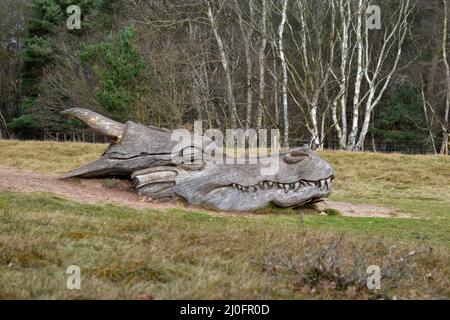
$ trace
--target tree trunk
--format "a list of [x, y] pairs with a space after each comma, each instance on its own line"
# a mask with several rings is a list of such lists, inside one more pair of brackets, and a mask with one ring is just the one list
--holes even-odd
[[[347, 70], [349, 62], [349, 48], [350, 34], [351, 16], [351, 12], [350, 1], [347, 2], [345, 8], [344, 0], [340, 0], [340, 12], [343, 24], [342, 28], [341, 59], [341, 65], [340, 69], [341, 73], [339, 98], [340, 96], [341, 120], [342, 126], [339, 128], [339, 124], [337, 122], [337, 115], [336, 117], [335, 124], [337, 124], [336, 129], [338, 131], [339, 143], [341, 149], [347, 149], [347, 107], [348, 85], [349, 76]], [[341, 130], [341, 135], [339, 138], [339, 129]]]
[[279, 105], [278, 90], [277, 64], [276, 49], [276, 43], [272, 42], [273, 65], [273, 87], [274, 97], [273, 95], [275, 114], [275, 118], [276, 128], [278, 128], [280, 123]]
[[9, 134], [6, 123], [5, 119], [0, 110], [0, 139], [9, 139]]
[[222, 66], [226, 77], [227, 98], [229, 106], [230, 112], [229, 116], [231, 120], [231, 127], [236, 129], [237, 125], [237, 120], [238, 120], [236, 104], [234, 95], [233, 84], [229, 62], [222, 39], [219, 33], [214, 15], [213, 15], [211, 6], [209, 1], [207, 0], [208, 9], [207, 13], [219, 50], [220, 57]]
[[[9, 135], [5, 119], [0, 109], [0, 139], [8, 139], [9, 137]], [[1, 102], [3, 98], [2, 91], [2, 81], [3, 75], [0, 74], [0, 102]]]
[[240, 0], [235, 0], [234, 5], [237, 13], [239, 25], [242, 35], [243, 41], [245, 58], [246, 62], [246, 81], [247, 97], [246, 114], [245, 127], [247, 130], [251, 127], [252, 119], [253, 100], [252, 79], [253, 72], [251, 54], [251, 41], [253, 32], [253, 28], [252, 23], [254, 19], [254, 15], [253, 0], [248, 1], [249, 6], [250, 18], [249, 16], [250, 24], [249, 22], [250, 27], [246, 27], [244, 24], [243, 15], [240, 6]]
[[423, 79], [422, 81], [422, 86], [421, 95], [423, 108], [424, 116], [427, 126], [427, 130], [429, 134], [431, 144], [432, 144], [434, 154], [437, 155], [437, 151], [436, 147], [435, 140], [432, 128], [433, 126], [433, 119], [431, 116], [431, 121], [428, 112], [428, 107], [427, 107], [429, 103], [426, 99], [425, 92], [423, 84]]
[[363, 62], [363, 39], [362, 35], [363, 23], [363, 1], [359, 0], [358, 4], [357, 27], [356, 33], [357, 35], [357, 67], [355, 85], [355, 89], [353, 103], [353, 108], [352, 125], [350, 134], [348, 140], [348, 149], [354, 150], [356, 142], [356, 137], [358, 130], [359, 111], [360, 103], [361, 86], [362, 82], [364, 69]]
[[289, 147], [289, 126], [288, 103], [287, 89], [288, 81], [288, 73], [286, 60], [284, 50], [283, 37], [287, 16], [287, 12], [288, 0], [283, 0], [282, 18], [278, 30], [278, 38], [279, 52], [281, 63], [283, 77], [282, 86], [283, 111], [284, 128], [284, 132], [283, 141], [285, 147]]
[[264, 105], [265, 91], [265, 71], [266, 57], [267, 35], [267, 5], [266, 0], [262, 0], [262, 6], [261, 29], [262, 43], [259, 52], [259, 84], [258, 107], [256, 121], [256, 129], [257, 131], [261, 128], [263, 112]]
[[446, 74], [447, 87], [446, 98], [446, 104], [443, 125], [443, 140], [441, 150], [442, 155], [449, 155], [449, 123], [450, 101], [450, 68], [449, 63], [447, 57], [447, 47], [448, 25], [448, 0], [443, 0], [444, 8], [444, 23], [442, 39], [442, 47], [443, 61], [445, 66]]

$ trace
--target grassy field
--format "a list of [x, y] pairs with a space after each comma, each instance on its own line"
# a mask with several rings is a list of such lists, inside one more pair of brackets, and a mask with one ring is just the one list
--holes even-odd
[[[92, 205], [76, 203], [50, 194], [25, 194], [0, 191], [0, 298], [126, 298], [159, 299], [190, 298], [196, 299], [305, 298], [450, 298], [450, 158], [437, 156], [414, 156], [324, 151], [323, 155], [332, 163], [337, 172], [333, 200], [380, 205], [411, 214], [411, 219], [356, 218], [336, 216], [301, 215], [292, 210], [275, 210], [270, 214], [255, 216], [232, 217], [212, 215], [206, 212], [188, 209], [140, 210], [111, 205]], [[58, 175], [97, 158], [105, 150], [105, 145], [95, 145], [64, 143], [0, 141], [0, 164], [54, 175]], [[370, 292], [365, 286], [365, 272], [368, 265], [379, 265], [383, 273], [381, 292]], [[82, 290], [71, 291], [66, 288], [66, 268], [71, 265], [79, 265], [82, 273]]]

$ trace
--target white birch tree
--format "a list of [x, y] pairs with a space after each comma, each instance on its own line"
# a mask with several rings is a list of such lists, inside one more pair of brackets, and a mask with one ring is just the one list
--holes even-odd
[[256, 120], [256, 130], [259, 130], [261, 128], [264, 105], [265, 93], [265, 88], [266, 58], [267, 36], [267, 0], [262, 0], [261, 25], [261, 45], [259, 51], [259, 55], [258, 59], [259, 63], [259, 83], [258, 102], [258, 106]]
[[282, 93], [283, 115], [284, 132], [283, 135], [283, 144], [285, 147], [289, 147], [289, 126], [288, 93], [288, 69], [285, 54], [283, 37], [286, 23], [287, 19], [288, 0], [282, 0], [283, 2], [281, 14], [281, 21], [278, 28], [278, 48], [280, 60], [282, 71]]
[[444, 7], [444, 18], [442, 38], [442, 57], [445, 68], [445, 73], [447, 88], [446, 87], [445, 111], [444, 116], [442, 124], [442, 132], [443, 138], [441, 150], [441, 154], [445, 155], [449, 155], [449, 123], [450, 101], [450, 68], [447, 56], [447, 49], [448, 27], [448, 20], [449, 16], [448, 11], [448, 0], [442, 0]]
[[249, 15], [248, 20], [250, 21], [245, 21], [244, 15], [240, 5], [244, 2], [237, 0], [235, 0], [234, 3], [238, 19], [239, 27], [242, 35], [243, 41], [244, 52], [246, 64], [246, 109], [245, 128], [248, 130], [250, 127], [252, 122], [253, 104], [253, 90], [252, 86], [253, 68], [253, 64], [251, 50], [253, 32], [255, 30], [253, 26], [254, 19], [254, 5], [253, 0], [248, 0]]
[[[339, 71], [333, 74], [339, 87], [332, 103], [332, 117], [333, 125], [337, 133], [340, 147], [349, 150], [363, 150], [365, 139], [369, 129], [373, 112], [383, 97], [392, 81], [393, 76], [398, 70], [404, 44], [409, 28], [409, 21], [413, 7], [410, 0], [400, 0], [398, 8], [389, 15], [384, 14], [382, 30], [371, 30], [367, 23], [370, 0], [358, 0], [356, 7], [350, 0], [333, 0], [340, 13], [338, 39], [341, 50]], [[351, 110], [350, 129], [347, 124], [347, 107], [352, 99]], [[353, 98], [349, 94], [350, 86], [353, 85]], [[352, 81], [353, 70], [355, 70], [354, 80]], [[361, 115], [361, 110], [364, 104], [364, 109]], [[361, 116], [363, 120], [360, 125]]]
[[[364, 142], [368, 131], [372, 113], [374, 109], [379, 103], [391, 82], [393, 76], [397, 70], [402, 53], [403, 45], [405, 41], [407, 33], [409, 30], [409, 17], [411, 13], [411, 4], [410, 0], [405, 0], [401, 2], [397, 12], [397, 16], [394, 15], [391, 31], [387, 27], [384, 33], [382, 45], [376, 56], [371, 56], [372, 48], [369, 38], [370, 31], [367, 25], [365, 27], [365, 61], [364, 74], [368, 87], [368, 97], [365, 106], [365, 114], [363, 123], [356, 146], [350, 144], [351, 149], [364, 150]], [[394, 53], [394, 63], [383, 77], [382, 71], [385, 63], [392, 49]]]
[[227, 102], [229, 106], [230, 112], [229, 111], [230, 124], [232, 128], [236, 128], [238, 120], [240, 122], [237, 112], [236, 102], [234, 92], [234, 85], [231, 73], [230, 62], [221, 36], [218, 29], [216, 18], [213, 13], [210, 1], [206, 0], [207, 8], [207, 15], [218, 46], [220, 60], [225, 76], [226, 80], [226, 84]]
[[[311, 138], [310, 144], [317, 148], [322, 149], [325, 137], [327, 133], [327, 118], [330, 108], [327, 97], [327, 88], [330, 84], [330, 80], [334, 61], [336, 38], [336, 11], [334, 6], [319, 4], [315, 2], [304, 0], [295, 0], [294, 5], [294, 12], [293, 16], [300, 26], [299, 32], [295, 32], [294, 28], [288, 23], [291, 32], [291, 36], [296, 47], [296, 51], [291, 50], [291, 54], [287, 58], [292, 83], [296, 91], [291, 93], [294, 102], [304, 114], [306, 119], [305, 124], [310, 134]], [[329, 20], [330, 29], [324, 28]], [[300, 98], [294, 98], [296, 94]]]

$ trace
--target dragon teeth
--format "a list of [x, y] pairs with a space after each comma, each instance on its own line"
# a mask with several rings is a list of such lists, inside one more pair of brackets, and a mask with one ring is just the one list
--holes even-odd
[[257, 192], [260, 190], [266, 190], [270, 189], [274, 187], [282, 190], [287, 193], [291, 191], [295, 192], [303, 187], [317, 187], [323, 190], [328, 190], [332, 188], [332, 179], [330, 178], [317, 181], [299, 181], [292, 183], [284, 183], [268, 181], [262, 181], [255, 185], [249, 186], [242, 186], [238, 184], [234, 183], [231, 184], [232, 188], [240, 190], [242, 192]]

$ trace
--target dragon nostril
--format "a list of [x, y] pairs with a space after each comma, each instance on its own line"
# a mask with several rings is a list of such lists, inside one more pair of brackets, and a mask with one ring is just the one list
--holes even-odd
[[294, 151], [287, 153], [284, 158], [285, 162], [289, 164], [295, 164], [306, 159], [310, 157], [309, 154], [299, 151]]

